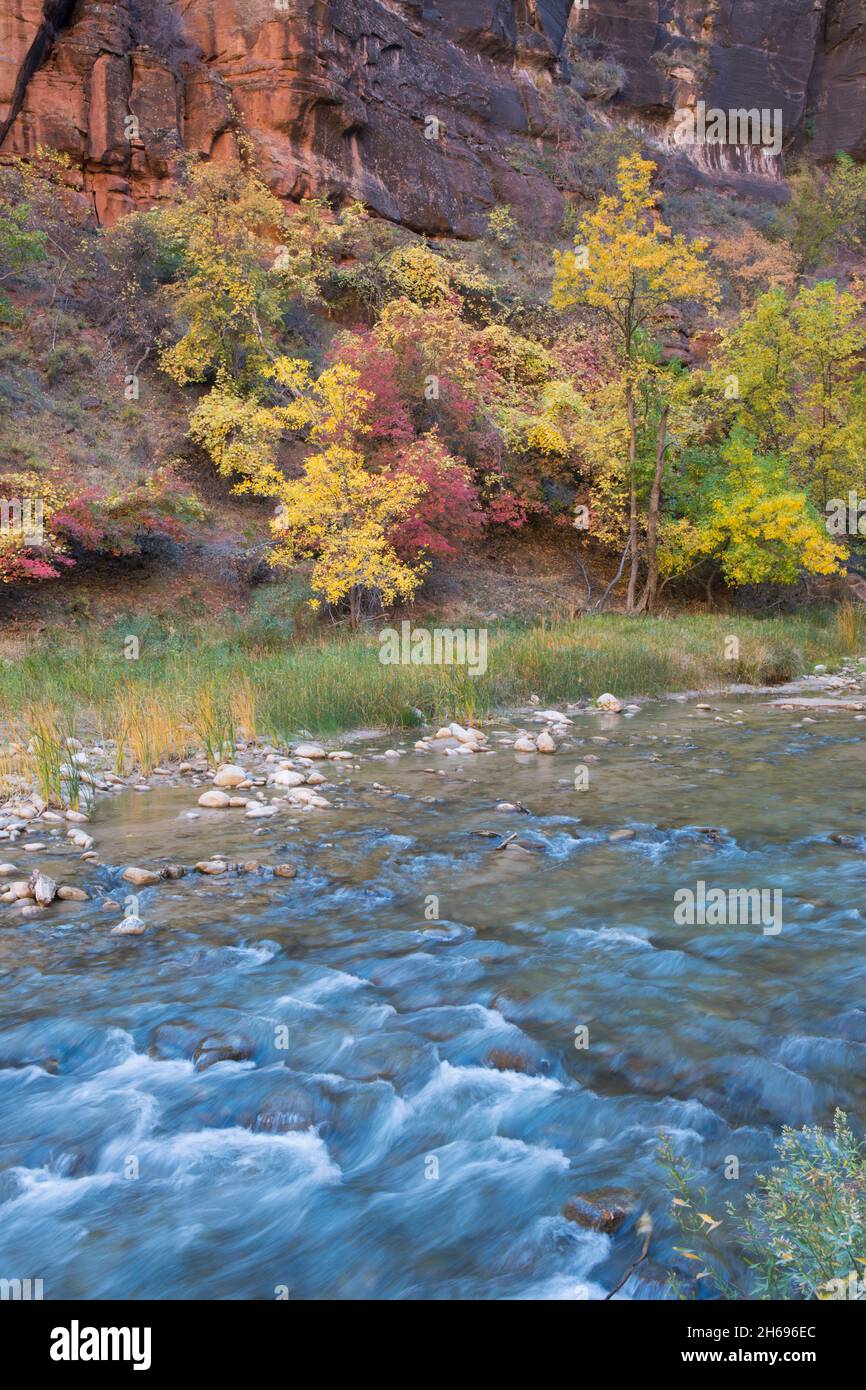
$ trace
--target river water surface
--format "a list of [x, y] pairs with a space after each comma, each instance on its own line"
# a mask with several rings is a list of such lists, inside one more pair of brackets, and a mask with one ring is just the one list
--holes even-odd
[[[98, 801], [92, 825], [102, 865], [91, 869], [59, 842], [39, 863], [94, 895], [28, 923], [4, 915], [0, 932], [0, 1277], [43, 1278], [45, 1298], [603, 1298], [639, 1253], [634, 1220], [647, 1209], [655, 1222], [651, 1255], [616, 1297], [662, 1298], [677, 1244], [656, 1153], [662, 1131], [700, 1168], [714, 1215], [736, 1194], [722, 1175], [729, 1155], [739, 1158], [742, 1190], [767, 1163], [782, 1124], [826, 1123], [840, 1104], [861, 1128], [866, 1098], [866, 837], [866, 724], [850, 712], [814, 712], [814, 722], [756, 699], [721, 697], [704, 713], [692, 701], [645, 704], [634, 717], [579, 715], [557, 756], [517, 756], [490, 731], [491, 755], [451, 758], [413, 751], [414, 736], [362, 740], [357, 766], [330, 765], [332, 808], [247, 821], [239, 811], [187, 816], [199, 793], [182, 786]], [[101, 897], [125, 898], [124, 865], [192, 864], [219, 849], [235, 859], [295, 863], [298, 877], [195, 875], [138, 891], [145, 936], [111, 937]], [[673, 893], [701, 880], [712, 886], [781, 889], [784, 929], [767, 936], [758, 925], [676, 926]], [[614, 1236], [582, 1227], [562, 1214], [568, 1200], [613, 1187], [635, 1208]], [[574, 788], [575, 766], [589, 769], [588, 790]], [[495, 810], [501, 800], [523, 803], [530, 814]], [[378, 757], [388, 746], [406, 750], [399, 760]], [[588, 1047], [575, 1047], [575, 1029], [588, 1029]], [[609, 841], [623, 827], [635, 838]]]

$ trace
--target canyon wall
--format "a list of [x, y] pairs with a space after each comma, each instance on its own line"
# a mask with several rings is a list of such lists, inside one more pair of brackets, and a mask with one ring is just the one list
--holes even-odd
[[[362, 200], [381, 215], [426, 232], [475, 236], [495, 203], [508, 203], [541, 223], [559, 218], [562, 198], [538, 155], [557, 134], [556, 95], [587, 60], [611, 60], [622, 69], [619, 89], [603, 108], [665, 138], [677, 109], [703, 99], [709, 106], [779, 108], [788, 146], [803, 142], [821, 159], [843, 148], [862, 158], [866, 149], [866, 0], [587, 0], [353, 0], [0, 0], [0, 155], [26, 154], [43, 145], [67, 152], [102, 222], [167, 196], [178, 158], [187, 150], [216, 159], [234, 158], [239, 132], [250, 139], [268, 184], [286, 198], [313, 192]], [[772, 178], [771, 166], [749, 171]], [[580, 99], [569, 106], [580, 123]]]

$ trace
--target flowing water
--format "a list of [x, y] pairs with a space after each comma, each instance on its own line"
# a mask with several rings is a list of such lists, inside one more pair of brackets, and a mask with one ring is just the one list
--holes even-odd
[[[713, 701], [725, 720], [675, 701], [644, 705], [635, 717], [580, 715], [557, 757], [517, 756], [490, 734], [495, 754], [456, 758], [407, 750], [399, 761], [376, 758], [394, 739], [364, 739], [357, 769], [332, 765], [334, 809], [251, 821], [232, 811], [187, 818], [195, 793], [177, 786], [98, 803], [92, 828], [104, 866], [89, 870], [63, 848], [44, 856], [45, 869], [94, 893], [92, 903], [58, 905], [38, 921], [1, 920], [0, 1277], [43, 1278], [45, 1298], [598, 1298], [610, 1290], [639, 1252], [634, 1217], [646, 1208], [655, 1220], [651, 1257], [616, 1296], [660, 1298], [677, 1242], [656, 1154], [662, 1131], [702, 1170], [712, 1212], [736, 1193], [723, 1168], [736, 1155], [742, 1191], [766, 1164], [781, 1126], [828, 1121], [839, 1104], [861, 1125], [866, 1094], [866, 1008], [863, 895], [866, 884], [866, 725], [851, 713], [800, 714], [729, 696]], [[298, 878], [193, 875], [139, 891], [146, 936], [111, 937], [99, 895], [124, 898], [123, 865], [197, 861], [213, 851], [298, 865]], [[711, 886], [782, 889], [784, 927], [676, 925], [673, 893], [700, 880]], [[568, 1199], [610, 1187], [634, 1193], [635, 1212], [613, 1237], [564, 1218]], [[521, 801], [530, 814], [495, 811], [500, 800]], [[588, 790], [574, 788], [575, 766], [589, 769]], [[636, 837], [609, 841], [624, 826]]]

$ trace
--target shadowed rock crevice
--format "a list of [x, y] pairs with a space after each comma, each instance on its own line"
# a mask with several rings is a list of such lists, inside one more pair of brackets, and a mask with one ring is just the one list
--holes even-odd
[[59, 33], [70, 23], [78, 0], [45, 0], [42, 9], [42, 20], [18, 70], [7, 113], [0, 123], [0, 147], [2, 147], [8, 132], [20, 112], [25, 100], [29, 81], [41, 66], [52, 49]]

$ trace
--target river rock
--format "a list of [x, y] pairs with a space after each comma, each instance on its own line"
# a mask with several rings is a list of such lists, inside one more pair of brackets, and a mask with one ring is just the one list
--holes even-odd
[[452, 723], [449, 727], [450, 734], [460, 742], [465, 743], [474, 743], [477, 741], [475, 731], [467, 729], [456, 723]]
[[65, 820], [76, 823], [80, 823], [89, 821], [89, 816], [81, 811], [69, 809], [65, 813]]
[[597, 707], [605, 712], [618, 713], [622, 712], [622, 704], [615, 696], [609, 693], [604, 693], [597, 698], [596, 703]]
[[622, 828], [611, 832], [608, 836], [608, 842], [617, 842], [631, 840], [635, 838], [636, 834], [635, 830], [627, 828]]
[[254, 1128], [259, 1131], [278, 1134], [309, 1129], [316, 1121], [317, 1117], [312, 1098], [298, 1088], [289, 1088], [265, 1099], [260, 1106], [254, 1119]]
[[585, 1194], [577, 1195], [567, 1201], [563, 1208], [563, 1216], [568, 1220], [584, 1228], [608, 1234], [614, 1234], [637, 1208], [639, 1201], [638, 1194], [627, 1189], [610, 1188], [594, 1190]]
[[29, 880], [18, 880], [12, 882], [9, 886], [9, 892], [13, 894], [15, 899], [28, 899], [33, 897], [33, 890]]
[[185, 876], [186, 870], [184, 866], [172, 863], [164, 866], [160, 869], [160, 877], [167, 880], [177, 880]]
[[39, 906], [48, 906], [57, 895], [58, 885], [50, 876], [38, 870], [31, 877], [30, 882], [33, 896]]
[[273, 773], [272, 780], [275, 785], [289, 787], [294, 787], [302, 785], [306, 779], [303, 774], [294, 769], [285, 767], [280, 767]]
[[89, 896], [85, 891], [77, 887], [66, 885], [61, 885], [57, 890], [57, 895], [58, 900], [67, 901], [89, 901]]
[[145, 886], [158, 883], [160, 878], [159, 874], [153, 871], [134, 866], [129, 866], [123, 873], [121, 877], [126, 881], [136, 886]]
[[231, 799], [228, 794], [218, 789], [212, 789], [203, 793], [198, 799], [198, 805], [208, 808], [217, 809], [225, 809], [229, 807]]
[[313, 771], [308, 774], [306, 781], [307, 785], [312, 786], [316, 786], [325, 784], [327, 780], [325, 776], [317, 771]]
[[297, 876], [297, 870], [295, 866], [289, 863], [283, 863], [274, 867], [273, 871], [274, 875], [281, 878], [291, 879]]
[[490, 1050], [485, 1059], [486, 1065], [498, 1071], [503, 1072], [509, 1071], [527, 1075], [539, 1075], [548, 1069], [540, 1057], [531, 1055], [529, 1051], [515, 1050], [497, 1047]]
[[328, 755], [328, 759], [334, 761], [346, 760], [350, 761], [353, 757], [353, 753], [346, 751], [341, 750], [337, 751], [331, 752]]
[[277, 814], [279, 808], [272, 803], [264, 803], [252, 800], [248, 802], [245, 814], [247, 818], [262, 818], [271, 816]]
[[20, 913], [21, 917], [30, 918], [40, 916], [45, 912], [45, 907], [32, 903], [25, 902], [21, 904]]
[[513, 750], [518, 753], [533, 753], [537, 751], [535, 740], [527, 734], [522, 734], [513, 743]]
[[253, 1058], [254, 1044], [249, 1038], [239, 1035], [211, 1035], [202, 1040], [196, 1048], [194, 1057], [196, 1071], [202, 1071], [222, 1061], [244, 1061]]
[[213, 781], [214, 786], [218, 788], [233, 788], [246, 781], [247, 775], [244, 769], [231, 763], [224, 763], [218, 768]]
[[181, 1020], [167, 1020], [156, 1027], [151, 1035], [148, 1047], [149, 1055], [159, 1058], [170, 1060], [182, 1059], [191, 1060], [201, 1039], [200, 1028]]
[[145, 922], [137, 916], [130, 914], [110, 929], [110, 934], [119, 935], [128, 935], [135, 936], [144, 934], [147, 930]]
[[320, 808], [329, 807], [331, 803], [325, 798], [308, 787], [295, 788], [290, 794], [290, 800], [295, 804], [300, 804]]
[[17, 871], [17, 866], [10, 863], [0, 864], [0, 876], [5, 877]]
[[249, 798], [235, 795], [230, 797], [229, 802], [229, 808], [234, 809], [241, 809], [247, 806], [249, 802]]
[[326, 759], [328, 755], [326, 751], [320, 744], [314, 743], [304, 743], [298, 745], [294, 751], [295, 756], [299, 758], [316, 759]]
[[556, 752], [557, 748], [555, 741], [547, 730], [543, 730], [538, 736], [536, 740], [536, 748], [539, 753], [548, 754], [552, 754]]
[[219, 875], [226, 872], [227, 866], [226, 862], [219, 860], [210, 860], [197, 862], [194, 867], [197, 872], [208, 875]]

